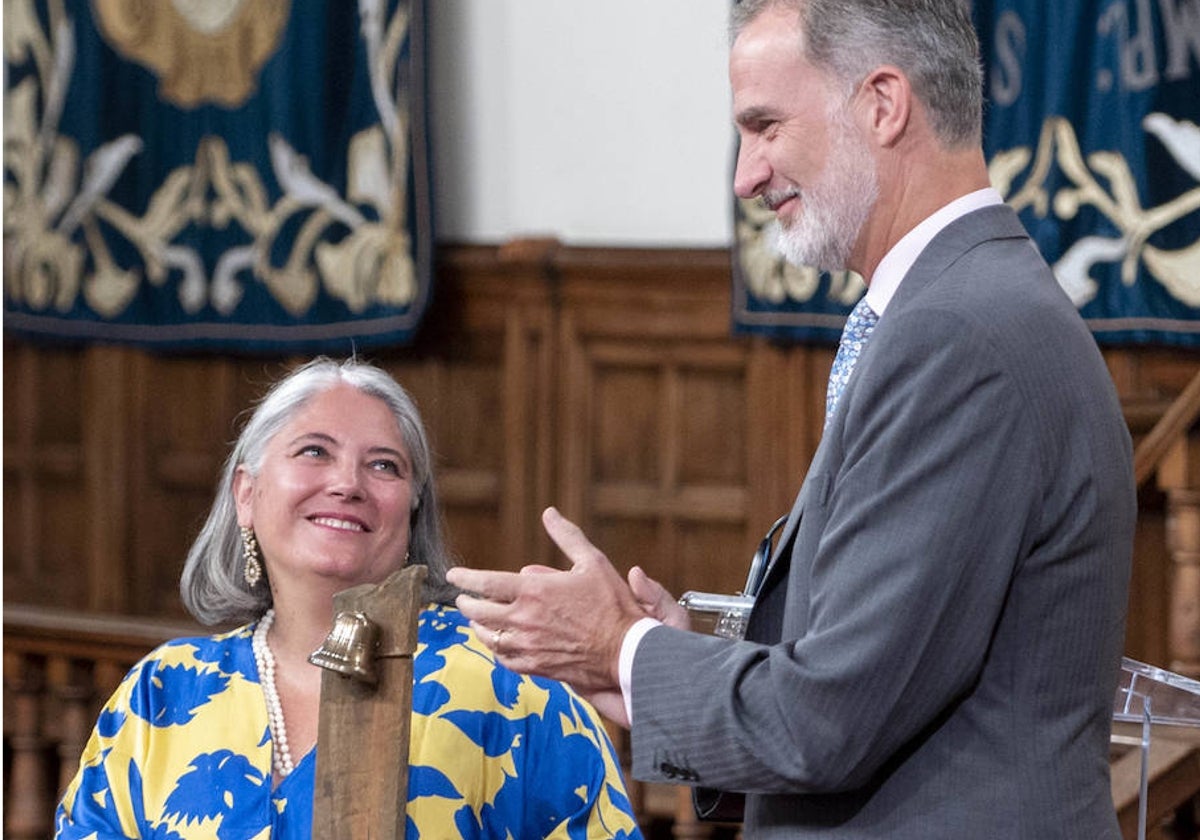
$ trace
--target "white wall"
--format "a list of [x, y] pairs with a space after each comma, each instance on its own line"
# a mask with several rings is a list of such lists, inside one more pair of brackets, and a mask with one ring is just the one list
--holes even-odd
[[729, 111], [726, 27], [729, 0], [429, 0], [431, 125], [438, 239], [445, 242], [500, 243], [518, 236], [550, 235], [572, 245], [707, 247], [728, 245], [731, 235], [733, 131]]

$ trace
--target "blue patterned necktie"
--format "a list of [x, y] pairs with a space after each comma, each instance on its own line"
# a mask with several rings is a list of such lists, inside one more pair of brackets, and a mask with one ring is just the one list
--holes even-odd
[[827, 392], [825, 423], [827, 427], [854, 366], [878, 320], [878, 316], [871, 308], [864, 297], [858, 303], [847, 318], [836, 356], [830, 374]]

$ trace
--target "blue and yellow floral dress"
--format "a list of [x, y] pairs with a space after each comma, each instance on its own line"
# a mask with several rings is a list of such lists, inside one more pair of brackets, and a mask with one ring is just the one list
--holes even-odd
[[[272, 791], [271, 742], [266, 707], [251, 646], [252, 624], [223, 635], [174, 640], [158, 648], [132, 669], [103, 710], [82, 757], [80, 771], [67, 790], [56, 816], [56, 838], [154, 838], [158, 840], [295, 840], [310, 838], [316, 750], [300, 759], [294, 771]], [[498, 664], [455, 609], [430, 605], [419, 616], [409, 751], [408, 838], [635, 838], [640, 836], [612, 745], [594, 709], [561, 683], [517, 674]]]

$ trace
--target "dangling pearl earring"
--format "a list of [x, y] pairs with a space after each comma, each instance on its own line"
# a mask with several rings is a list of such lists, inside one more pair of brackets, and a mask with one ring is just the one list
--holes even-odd
[[243, 547], [244, 571], [244, 579], [251, 590], [258, 584], [262, 577], [263, 570], [259, 555], [258, 545], [252, 527], [242, 526], [240, 530]]

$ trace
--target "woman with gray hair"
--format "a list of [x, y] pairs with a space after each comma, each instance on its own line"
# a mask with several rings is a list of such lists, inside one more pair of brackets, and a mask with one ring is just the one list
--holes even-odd
[[412, 479], [409, 560], [427, 566], [426, 601], [451, 603], [456, 590], [445, 582], [445, 574], [451, 563], [442, 535], [429, 446], [417, 408], [409, 395], [389, 374], [379, 368], [351, 360], [341, 363], [321, 358], [309, 363], [273, 387], [248, 420], [224, 465], [215, 500], [203, 528], [189, 552], [180, 583], [181, 598], [188, 611], [204, 624], [241, 623], [259, 618], [272, 604], [269, 586], [248, 584], [245, 576], [243, 542], [247, 536], [239, 527], [234, 490], [239, 471], [254, 477], [260, 472], [269, 441], [312, 396], [342, 383], [382, 402], [391, 412], [411, 459]]
[[383, 370], [361, 362], [319, 358], [294, 370], [273, 386], [251, 414], [225, 464], [210, 513], [187, 558], [181, 582], [182, 602], [205, 624], [241, 625], [228, 633], [169, 641], [134, 667], [105, 707], [57, 813], [57, 837], [251, 838], [308, 838], [311, 828], [321, 670], [308, 662], [333, 623], [333, 595], [356, 585], [377, 584], [408, 563], [427, 566], [423, 608], [419, 614], [409, 752], [408, 837], [640, 837], [611, 743], [596, 712], [563, 683], [518, 675], [499, 664], [450, 602], [455, 590], [444, 580], [451, 563], [442, 535], [429, 446], [418, 411], [408, 394]]

